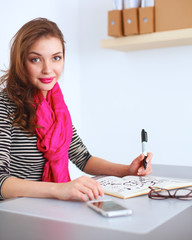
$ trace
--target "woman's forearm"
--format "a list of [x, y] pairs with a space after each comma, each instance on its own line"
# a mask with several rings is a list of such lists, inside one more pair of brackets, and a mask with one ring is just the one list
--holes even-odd
[[98, 182], [93, 179], [86, 176], [82, 176], [74, 180], [64, 183], [56, 183], [44, 182], [25, 180], [13, 177], [10, 177], [4, 181], [1, 191], [2, 192], [2, 196], [6, 199], [10, 198], [23, 197], [46, 198], [54, 198], [62, 200], [77, 200], [84, 201], [96, 199], [100, 196], [103, 196], [103, 191], [101, 187]]
[[128, 175], [128, 171], [129, 167], [128, 165], [114, 163], [97, 157], [92, 156], [87, 163], [84, 169], [84, 172], [93, 175], [110, 175], [122, 177], [123, 176]]
[[94, 175], [111, 175], [121, 177], [129, 175], [138, 175], [142, 176], [147, 175], [152, 173], [152, 169], [151, 160], [153, 156], [153, 154], [152, 153], [148, 153], [146, 161], [147, 161], [147, 168], [145, 169], [143, 165], [144, 154], [142, 154], [135, 158], [130, 164], [130, 165], [121, 164], [113, 163], [97, 157], [92, 156], [88, 161], [84, 169], [84, 172]]
[[2, 195], [5, 199], [9, 198], [22, 197], [29, 197], [50, 198], [54, 198], [56, 194], [55, 189], [55, 183], [42, 182], [36, 181], [26, 180], [14, 177], [10, 177], [6, 179], [2, 186], [2, 190], [1, 188]]

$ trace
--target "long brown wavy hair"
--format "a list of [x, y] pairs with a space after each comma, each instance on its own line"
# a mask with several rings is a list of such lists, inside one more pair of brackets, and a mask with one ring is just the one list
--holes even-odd
[[65, 50], [64, 39], [63, 35], [61, 31], [55, 23], [45, 18], [37, 18], [30, 21], [23, 25], [15, 35], [12, 40], [10, 55], [10, 63], [9, 68], [4, 75], [0, 77], [0, 85], [5, 85], [4, 91], [8, 94], [8, 97], [17, 105], [17, 109], [13, 115], [14, 119], [13, 124], [19, 126], [24, 130], [33, 134], [35, 133], [35, 127], [37, 127], [35, 123], [35, 119], [36, 111], [34, 105], [34, 95], [38, 93], [38, 89], [37, 89], [30, 83], [28, 75], [25, 64], [28, 52], [30, 48], [36, 41], [42, 37], [50, 37], [48, 36], [57, 37], [61, 41], [63, 48], [63, 57], [65, 54]]

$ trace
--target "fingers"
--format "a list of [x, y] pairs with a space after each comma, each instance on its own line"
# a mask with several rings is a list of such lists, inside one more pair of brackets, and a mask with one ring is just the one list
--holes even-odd
[[[147, 166], [146, 169], [144, 168], [143, 163], [142, 163], [141, 167], [138, 168], [137, 175], [138, 175], [142, 176], [147, 175], [152, 173], [152, 168], [151, 161], [153, 157], [153, 154], [149, 152], [147, 155], [146, 162], [147, 162]], [[142, 154], [137, 158], [139, 161], [143, 161], [144, 157], [144, 155]]]
[[86, 176], [83, 176], [79, 178], [70, 182], [71, 186], [72, 184], [70, 191], [70, 198], [74, 200], [79, 200], [84, 201], [98, 199], [99, 196], [103, 197], [104, 194], [102, 189], [99, 183], [95, 180], [91, 178]]
[[152, 162], [151, 161], [153, 157], [153, 155], [150, 151], [148, 154], [147, 152], [147, 157], [146, 161], [148, 162]]
[[[147, 163], [151, 161], [153, 157], [153, 154], [150, 152], [147, 153], [147, 158], [146, 159]], [[144, 157], [144, 154], [142, 154], [138, 156], [135, 160], [139, 161], [143, 161]]]

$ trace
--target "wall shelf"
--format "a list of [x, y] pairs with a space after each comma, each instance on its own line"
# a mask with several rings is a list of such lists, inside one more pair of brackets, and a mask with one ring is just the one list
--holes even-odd
[[131, 51], [148, 49], [159, 48], [168, 47], [179, 46], [188, 45], [192, 45], [192, 28], [188, 28], [184, 29], [174, 30], [162, 32], [154, 32], [154, 33], [130, 36], [123, 37], [119, 38], [113, 38], [102, 40], [100, 42], [100, 47], [103, 48], [111, 49], [121, 51]]

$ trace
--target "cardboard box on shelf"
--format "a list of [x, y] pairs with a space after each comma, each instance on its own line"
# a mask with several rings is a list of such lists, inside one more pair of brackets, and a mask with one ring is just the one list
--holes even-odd
[[192, 0], [155, 0], [155, 31], [159, 32], [160, 31], [165, 31], [178, 29], [187, 28], [192, 28]]
[[154, 31], [155, 26], [154, 21], [154, 7], [146, 7], [144, 8], [139, 8], [139, 33], [142, 34], [155, 32]]
[[125, 36], [137, 34], [139, 33], [138, 18], [138, 8], [131, 8], [129, 9], [124, 9], [123, 12], [123, 31]]
[[123, 36], [123, 29], [122, 14], [122, 10], [113, 10], [108, 12], [108, 36], [119, 37]]

